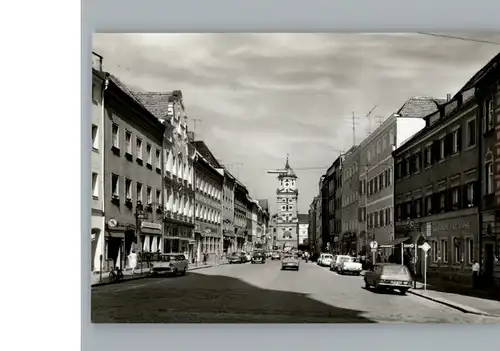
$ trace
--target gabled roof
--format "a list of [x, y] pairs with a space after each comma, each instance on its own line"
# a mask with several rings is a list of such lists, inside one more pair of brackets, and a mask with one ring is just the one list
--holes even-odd
[[133, 92], [133, 94], [156, 118], [161, 119], [166, 119], [167, 115], [169, 102], [173, 102], [175, 101], [182, 102], [182, 92], [179, 90], [175, 90], [170, 92]]
[[497, 67], [500, 62], [500, 53], [499, 53], [493, 57], [488, 63], [472, 76], [462, 88], [455, 94], [454, 98], [456, 98], [459, 94], [468, 90], [474, 87], [494, 69]]
[[200, 154], [209, 162], [212, 167], [217, 168], [222, 168], [221, 164], [219, 163], [204, 141], [193, 141], [191, 143]]
[[439, 99], [431, 97], [410, 97], [396, 113], [398, 115], [402, 117], [411, 117], [422, 118], [436, 111], [440, 105], [446, 102], [446, 99]]
[[258, 201], [260, 205], [264, 210], [268, 211], [269, 209], [269, 204], [268, 199], [259, 199]]

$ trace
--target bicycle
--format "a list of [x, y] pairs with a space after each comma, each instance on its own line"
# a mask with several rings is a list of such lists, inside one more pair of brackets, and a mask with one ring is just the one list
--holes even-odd
[[123, 280], [123, 272], [119, 267], [115, 267], [114, 269], [109, 272], [109, 276], [108, 278], [110, 282], [116, 282], [122, 280]]

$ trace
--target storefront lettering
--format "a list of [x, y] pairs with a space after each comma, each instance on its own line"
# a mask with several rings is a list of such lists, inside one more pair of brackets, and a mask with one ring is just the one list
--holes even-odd
[[447, 223], [433, 222], [432, 225], [432, 230], [433, 232], [438, 231], [450, 231], [463, 229], [467, 229], [471, 226], [469, 222], [455, 223]]
[[141, 225], [142, 228], [146, 228], [153, 229], [161, 230], [162, 229], [162, 225], [157, 223], [147, 222], [142, 222]]

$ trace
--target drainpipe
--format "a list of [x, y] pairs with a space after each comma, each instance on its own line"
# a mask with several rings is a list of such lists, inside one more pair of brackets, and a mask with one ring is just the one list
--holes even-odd
[[[106, 210], [105, 184], [105, 156], [106, 152], [105, 123], [105, 100], [104, 96], [109, 84], [109, 79], [105, 78], [101, 93], [101, 110], [102, 108], [101, 117], [101, 133], [102, 139], [101, 172], [100, 192], [102, 201], [101, 202], [101, 207], [103, 222], [103, 227], [104, 233], [101, 233], [105, 236], [106, 232], [106, 222], [105, 218]], [[105, 257], [106, 241], [104, 236], [102, 241], [102, 245], [101, 252], [102, 258], [100, 261], [100, 270], [102, 275], [103, 263]]]
[[478, 111], [476, 115], [478, 123], [476, 140], [478, 153], [478, 178], [477, 180], [479, 184], [478, 189], [479, 189], [478, 200], [478, 225], [479, 229], [478, 234], [478, 261], [480, 265], [480, 272], [485, 270], [484, 269], [482, 260], [483, 256], [482, 240], [483, 228], [482, 194], [483, 184], [482, 182], [483, 178], [483, 142], [482, 138], [483, 132], [483, 118], [482, 120], [483, 112], [482, 93], [477, 87], [476, 89], [475, 96], [477, 105], [478, 105], [477, 111]]

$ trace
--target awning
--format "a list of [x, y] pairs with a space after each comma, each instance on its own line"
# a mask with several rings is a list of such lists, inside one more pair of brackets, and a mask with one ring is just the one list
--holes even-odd
[[405, 237], [401, 238], [396, 238], [396, 239], [392, 241], [378, 246], [380, 248], [392, 248], [406, 241], [412, 238], [410, 237]]
[[156, 235], [162, 235], [162, 230], [151, 228], [141, 228], [141, 234]]

